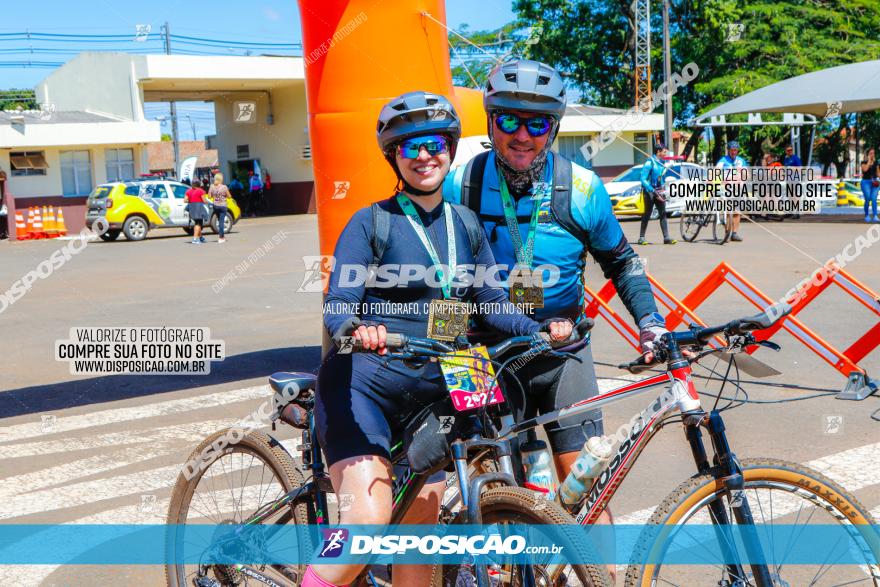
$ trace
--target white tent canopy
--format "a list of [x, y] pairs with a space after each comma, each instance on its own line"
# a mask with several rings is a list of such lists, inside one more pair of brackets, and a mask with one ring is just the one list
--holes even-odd
[[721, 105], [701, 115], [701, 119], [732, 114], [767, 112], [794, 112], [812, 114], [822, 118], [832, 112], [847, 113], [880, 109], [880, 59], [834, 67], [790, 78], [751, 92]]

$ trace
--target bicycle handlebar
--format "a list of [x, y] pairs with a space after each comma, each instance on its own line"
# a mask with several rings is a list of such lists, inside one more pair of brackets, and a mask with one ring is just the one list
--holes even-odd
[[[493, 359], [515, 348], [526, 347], [536, 347], [542, 344], [548, 344], [552, 350], [575, 345], [581, 342], [594, 325], [594, 321], [585, 317], [581, 322], [576, 325], [569, 339], [562, 341], [553, 341], [548, 333], [540, 332], [534, 335], [528, 335], [508, 338], [497, 345], [487, 348], [488, 356]], [[448, 343], [427, 338], [412, 337], [399, 333], [387, 333], [385, 347], [389, 350], [406, 350], [414, 355], [435, 356], [439, 354], [452, 353], [456, 348]], [[361, 341], [353, 336], [343, 336], [333, 339], [338, 348], [338, 354], [348, 354], [352, 352], [371, 352], [363, 346]]]
[[[764, 311], [752, 316], [733, 320], [723, 325], [711, 327], [693, 327], [687, 331], [670, 333], [673, 340], [678, 346], [701, 346], [707, 344], [712, 337], [722, 333], [729, 336], [741, 336], [756, 330], [769, 328], [792, 311], [792, 307], [784, 303], [779, 303], [767, 307]], [[628, 363], [619, 364], [618, 368], [627, 370], [631, 373], [637, 374], [648, 369], [655, 364], [663, 362], [662, 358], [658, 357], [658, 353], [654, 353], [654, 360], [650, 363], [646, 363], [643, 355], [635, 360]]]

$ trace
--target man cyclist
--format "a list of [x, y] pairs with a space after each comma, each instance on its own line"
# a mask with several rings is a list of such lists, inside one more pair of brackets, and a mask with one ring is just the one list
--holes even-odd
[[[549, 265], [558, 267], [558, 275], [542, 275], [543, 280], [558, 278], [553, 285], [534, 288], [521, 299], [536, 301], [532, 315], [538, 321], [557, 316], [579, 321], [584, 317], [584, 274], [587, 251], [598, 261], [606, 277], [612, 279], [625, 306], [639, 325], [642, 350], [650, 354], [655, 339], [665, 332], [665, 322], [656, 307], [647, 277], [613, 213], [609, 197], [598, 176], [550, 151], [566, 108], [565, 88], [560, 74], [549, 65], [529, 60], [514, 60], [496, 66], [490, 74], [483, 94], [492, 149], [453, 171], [444, 183], [444, 198], [455, 203], [461, 202], [478, 213], [499, 266], [533, 268]], [[598, 394], [598, 390], [589, 343], [575, 353], [582, 362], [545, 358], [533, 359], [515, 373], [527, 391], [526, 403], [517, 410], [523, 415], [551, 411]], [[566, 419], [546, 426], [560, 481], [566, 477], [587, 437], [603, 435], [601, 413], [598, 409], [584, 419]], [[515, 288], [505, 287], [506, 294], [518, 294], [530, 288], [521, 270], [514, 275]], [[501, 280], [506, 280], [511, 272], [500, 272]]]
[[671, 245], [677, 242], [669, 236], [666, 212], [666, 203], [664, 191], [664, 177], [668, 170], [663, 160], [667, 153], [666, 146], [661, 143], [657, 145], [655, 152], [643, 165], [640, 178], [644, 208], [640, 226], [640, 235], [637, 245], [649, 245], [645, 237], [647, 229], [653, 210], [657, 209], [664, 244]]
[[[739, 156], [740, 146], [738, 142], [734, 140], [727, 143], [727, 154], [721, 157], [717, 163], [715, 168], [747, 168], [748, 164], [745, 159]], [[739, 212], [732, 214], [732, 232], [730, 237], [730, 241], [739, 242], [743, 240], [738, 234], [741, 216]]]

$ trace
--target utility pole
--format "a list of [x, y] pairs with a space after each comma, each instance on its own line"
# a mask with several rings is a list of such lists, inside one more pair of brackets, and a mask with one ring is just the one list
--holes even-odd
[[672, 140], [673, 110], [671, 90], [672, 86], [671, 81], [671, 59], [670, 44], [669, 21], [669, 0], [663, 0], [663, 39], [664, 61], [664, 77], [666, 92], [664, 99], [664, 118], [665, 144], [668, 149], [673, 149]]
[[[176, 104], [172, 99], [170, 102], [170, 113], [172, 128], [172, 140], [174, 163], [173, 173], [176, 180], [179, 172], [179, 143]], [[165, 51], [166, 55], [171, 55], [170, 32], [170, 27], [167, 20], [164, 25], [165, 45]]]

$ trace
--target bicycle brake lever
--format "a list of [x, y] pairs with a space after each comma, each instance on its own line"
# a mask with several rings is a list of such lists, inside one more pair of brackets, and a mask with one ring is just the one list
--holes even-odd
[[756, 341], [754, 344], [765, 347], [772, 350], [777, 351], [777, 352], [781, 350], [781, 346], [775, 343], [765, 340], [763, 341]]

